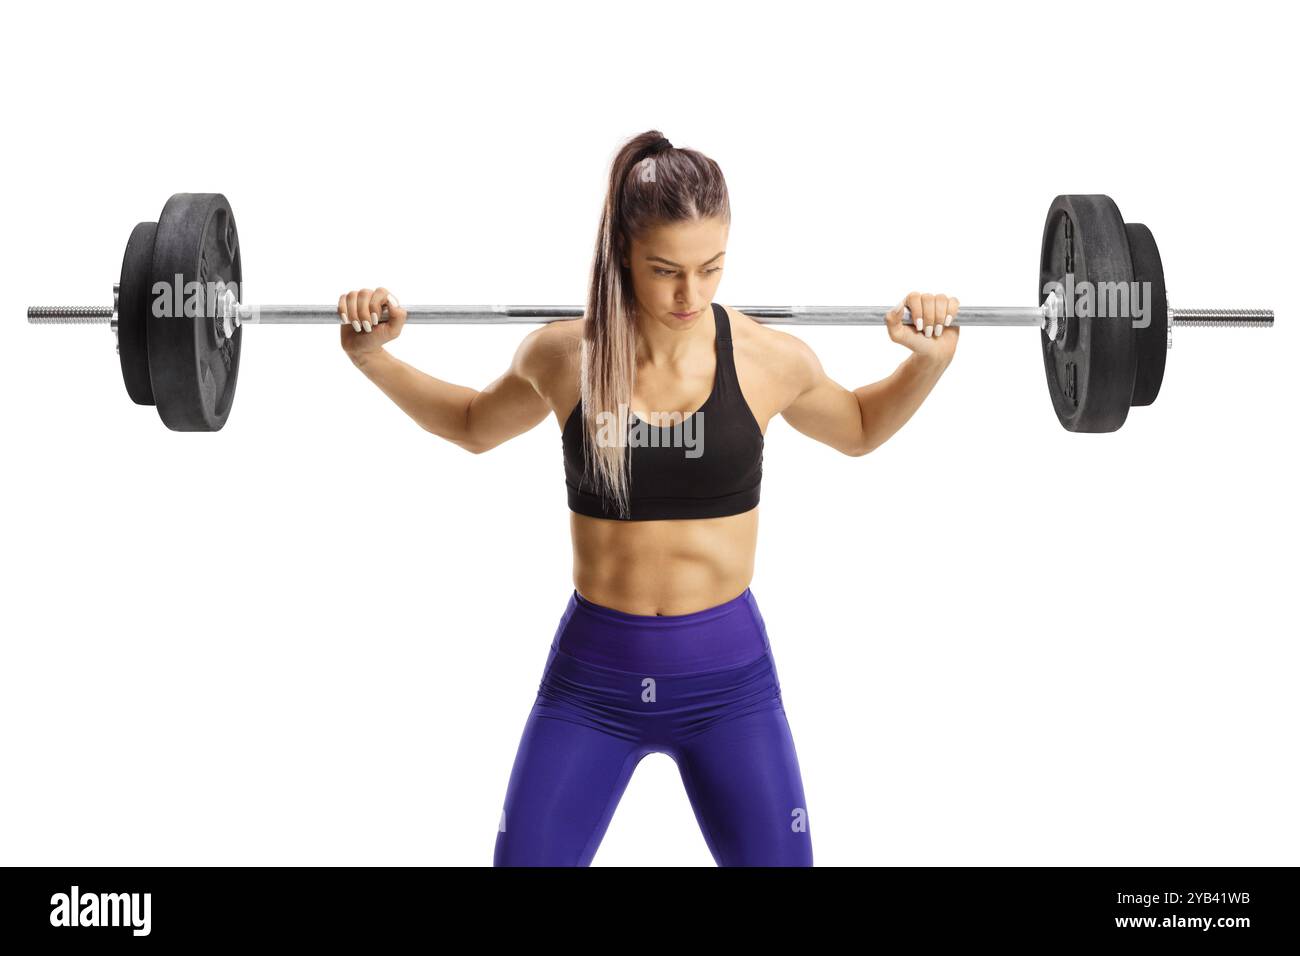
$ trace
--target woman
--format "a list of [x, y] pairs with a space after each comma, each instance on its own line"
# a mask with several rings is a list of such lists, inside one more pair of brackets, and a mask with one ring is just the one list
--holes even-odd
[[[433, 379], [383, 350], [402, 330], [406, 314], [391, 291], [362, 289], [339, 297], [342, 345], [357, 367], [424, 428], [475, 453], [487, 451], [554, 414], [561, 430], [574, 556], [574, 590], [561, 617], [510, 776], [495, 849], [495, 865], [589, 865], [637, 763], [650, 752], [668, 753], [676, 763], [708, 847], [719, 865], [812, 865], [813, 854], [799, 767], [764, 622], [749, 586], [754, 567], [763, 445], [767, 424], [779, 413], [798, 431], [855, 457], [879, 447], [909, 419], [947, 368], [957, 345], [957, 299], [911, 292], [887, 318], [889, 336], [912, 353], [889, 378], [850, 392], [827, 377], [813, 351], [799, 339], [713, 301], [721, 278], [730, 220], [727, 186], [716, 162], [693, 150], [675, 148], [655, 130], [627, 141], [614, 160], [595, 250], [585, 317], [545, 324], [525, 336], [508, 371], [482, 391]], [[901, 324], [906, 303], [916, 325]]]

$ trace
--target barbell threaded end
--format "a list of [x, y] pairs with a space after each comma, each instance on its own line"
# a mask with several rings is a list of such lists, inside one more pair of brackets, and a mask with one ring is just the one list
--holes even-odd
[[1230, 309], [1200, 308], [1192, 309], [1182, 308], [1176, 309], [1170, 308], [1169, 313], [1170, 326], [1229, 327], [1272, 327], [1274, 323], [1274, 312], [1268, 309]]
[[27, 319], [30, 324], [111, 324], [116, 310], [110, 306], [33, 306], [27, 308]]

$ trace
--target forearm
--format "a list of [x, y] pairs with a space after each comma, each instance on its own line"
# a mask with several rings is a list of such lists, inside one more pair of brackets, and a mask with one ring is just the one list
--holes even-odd
[[925, 357], [913, 352], [891, 375], [884, 379], [857, 389], [854, 393], [858, 401], [862, 422], [864, 445], [867, 452], [877, 448], [896, 433], [912, 416], [930, 393], [950, 362]]
[[427, 431], [467, 448], [470, 446], [468, 430], [469, 407], [478, 390], [442, 381], [417, 369], [383, 349], [352, 358], [354, 365], [410, 417]]

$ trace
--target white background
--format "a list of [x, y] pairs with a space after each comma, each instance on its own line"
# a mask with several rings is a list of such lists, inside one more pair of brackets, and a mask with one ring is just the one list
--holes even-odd
[[[968, 328], [952, 366], [910, 424], [873, 455], [850, 459], [774, 420], [768, 433], [755, 593], [767, 622], [803, 773], [816, 864], [1293, 865], [1300, 861], [1296, 747], [1294, 356], [1294, 36], [1265, 5], [702, 3], [648, 4], [222, 4], [22, 4], [4, 9], [3, 361], [4, 553], [0, 665], [0, 863], [54, 865], [231, 864], [490, 864], [510, 766], [572, 578], [559, 429], [554, 420], [481, 457], [425, 433], [347, 362], [334, 327], [248, 328], [234, 412], [219, 434], [174, 434], [125, 395], [109, 330], [26, 325], [27, 303], [109, 303], [127, 235], [177, 191], [222, 191], [233, 203], [242, 241], [247, 302], [332, 302], [346, 289], [387, 284], [407, 303], [580, 303], [609, 163], [622, 141], [649, 128], [716, 158], [728, 179], [734, 216], [720, 303], [891, 304], [912, 288], [958, 295], [966, 305], [1034, 305], [1043, 215], [1057, 193], [1105, 192], [1159, 240], [1173, 304], [1276, 307], [1274, 330], [1178, 330], [1161, 396], [1113, 435], [1071, 435], [1057, 424], [1034, 332]], [[638, 767], [594, 865], [713, 865], [670, 757], [654, 753]], [[430, 374], [481, 389], [503, 372], [529, 326], [409, 327], [390, 350]], [[833, 378], [850, 389], [887, 376], [908, 354], [877, 328], [799, 328]]]

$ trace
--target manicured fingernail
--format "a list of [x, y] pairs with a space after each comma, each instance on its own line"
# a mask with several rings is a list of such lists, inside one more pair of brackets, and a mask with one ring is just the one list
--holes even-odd
[[925, 335], [932, 338], [934, 327], [935, 326], [931, 325], [925, 327]]
[[352, 323], [355, 332], [361, 332], [361, 327], [359, 321], [354, 320]]
[[368, 333], [372, 331], [372, 327], [370, 321], [365, 321], [362, 323], [364, 331]]
[[944, 326], [950, 326], [952, 322], [953, 317], [951, 315], [947, 315], [945, 319]]
[[370, 318], [371, 316], [371, 322], [375, 324], [375, 325], [379, 324], [379, 319], [376, 313], [372, 312]]
[[914, 321], [915, 326], [918, 331], [921, 331], [923, 327], [923, 320], [921, 316], [917, 316]]
[[395, 295], [389, 293], [388, 297], [388, 301], [393, 305], [400, 307], [400, 303]]
[[935, 336], [937, 337], [941, 336], [944, 330], [944, 325], [935, 325]]
[[341, 323], [346, 324], [348, 320], [345, 314], [341, 313], [340, 312], [339, 316]]

